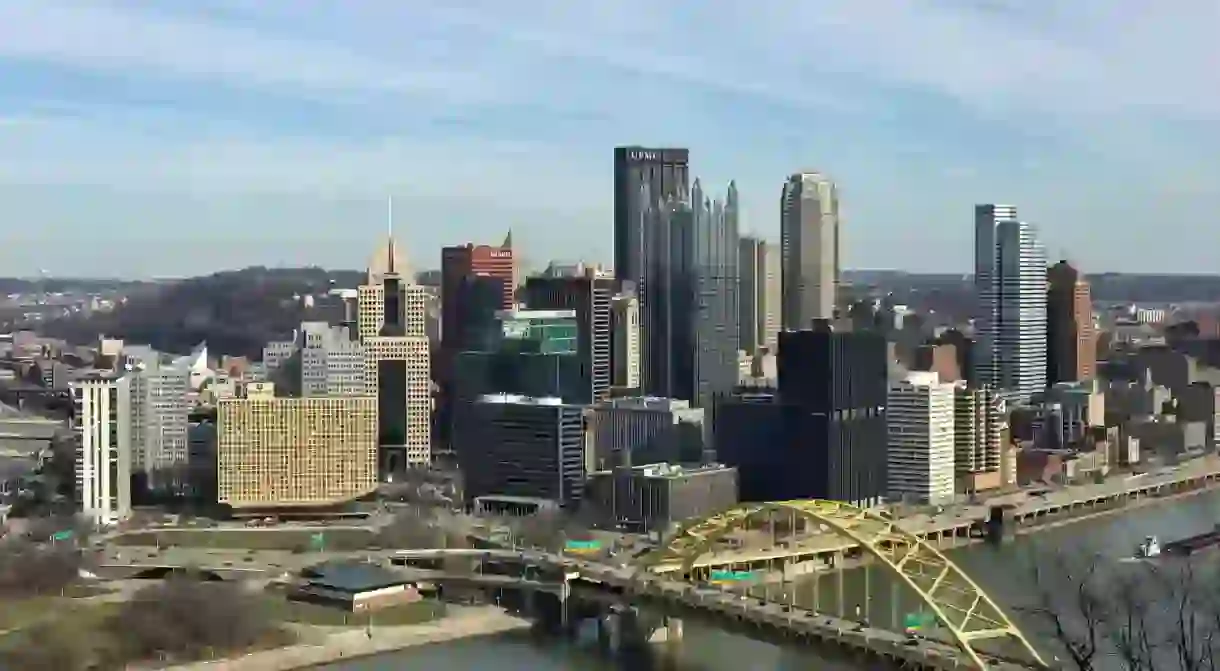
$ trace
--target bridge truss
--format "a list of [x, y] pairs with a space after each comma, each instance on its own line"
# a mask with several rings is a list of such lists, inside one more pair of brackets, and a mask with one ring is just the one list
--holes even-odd
[[718, 542], [732, 531], [743, 527], [752, 520], [764, 519], [777, 513], [799, 517], [855, 544], [878, 560], [898, 581], [911, 589], [926, 605], [963, 653], [980, 669], [989, 668], [974, 644], [981, 641], [1006, 639], [1015, 643], [1035, 663], [1045, 666], [1041, 656], [1018, 628], [976, 582], [924, 538], [900, 527], [887, 515], [840, 502], [824, 500], [800, 500], [744, 505], [705, 519], [691, 521], [684, 525], [659, 549], [642, 558], [643, 567], [679, 563], [685, 576], [691, 574], [698, 559], [711, 552]]

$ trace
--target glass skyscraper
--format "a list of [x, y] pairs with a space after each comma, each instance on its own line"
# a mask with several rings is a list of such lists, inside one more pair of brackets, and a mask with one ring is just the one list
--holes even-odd
[[974, 323], [976, 342], [973, 349], [975, 381], [981, 385], [989, 385], [1014, 400], [1026, 401], [1046, 388], [1047, 348], [1047, 270], [1046, 257], [1033, 226], [1018, 219], [1016, 206], [986, 204], [975, 207], [975, 285], [977, 296], [977, 310]]
[[656, 204], [649, 212], [644, 230], [648, 238], [642, 249], [642, 274], [637, 286], [640, 304], [641, 372], [643, 390], [648, 394], [688, 400], [701, 407], [709, 407], [716, 395], [731, 392], [737, 382], [739, 337], [738, 328], [738, 201], [735, 183], [730, 185], [724, 201], [707, 200], [697, 179], [687, 197], [652, 200], [646, 184], [641, 196]]

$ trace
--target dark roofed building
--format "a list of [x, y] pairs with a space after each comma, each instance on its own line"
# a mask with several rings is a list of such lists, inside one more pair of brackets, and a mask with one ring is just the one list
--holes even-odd
[[354, 612], [376, 609], [397, 604], [418, 601], [420, 596], [413, 583], [397, 573], [372, 563], [353, 561], [329, 561], [302, 570], [303, 582], [293, 594], [293, 599], [338, 606]]

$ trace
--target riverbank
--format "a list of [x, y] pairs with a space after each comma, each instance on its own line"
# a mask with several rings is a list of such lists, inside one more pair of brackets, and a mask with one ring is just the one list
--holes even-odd
[[1123, 504], [1081, 514], [1077, 514], [1062, 518], [1051, 519], [1044, 522], [1019, 526], [1012, 533], [1017, 536], [1028, 535], [1081, 522], [1161, 504], [1175, 501], [1220, 490], [1220, 486], [1205, 486], [1194, 489], [1158, 497], [1148, 497], [1127, 502]]
[[431, 623], [403, 626], [374, 626], [371, 631], [363, 629], [341, 629], [329, 627], [301, 627], [304, 642], [291, 646], [248, 654], [241, 657], [179, 665], [168, 667], [163, 671], [288, 671], [402, 650], [418, 646], [519, 631], [531, 627], [528, 620], [512, 615], [495, 606], [449, 606], [450, 615]]

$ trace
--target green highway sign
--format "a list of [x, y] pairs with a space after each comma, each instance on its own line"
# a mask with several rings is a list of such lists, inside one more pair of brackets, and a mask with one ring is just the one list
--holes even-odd
[[71, 540], [74, 536], [74, 531], [69, 530], [55, 532], [51, 537], [51, 540], [56, 541], [62, 541]]
[[935, 616], [929, 613], [918, 613], [907, 613], [904, 617], [903, 624], [905, 630], [917, 630], [935, 623]]
[[716, 570], [711, 572], [711, 582], [732, 582], [750, 580], [756, 578], [756, 572], [752, 571], [734, 571]]
[[565, 550], [576, 552], [594, 552], [598, 551], [602, 548], [600, 541], [594, 540], [567, 540], [565, 544]]

